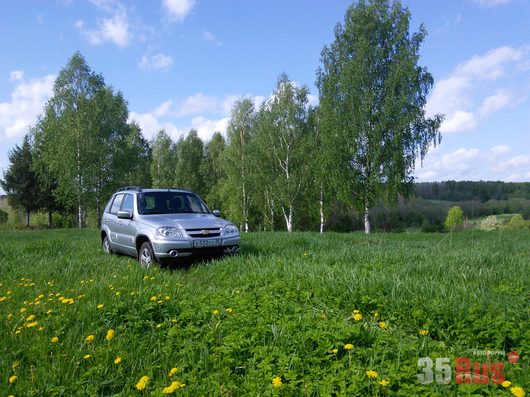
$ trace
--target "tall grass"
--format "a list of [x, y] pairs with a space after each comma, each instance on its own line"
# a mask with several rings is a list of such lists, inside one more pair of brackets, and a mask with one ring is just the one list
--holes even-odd
[[[174, 380], [186, 385], [173, 393], [190, 396], [225, 395], [251, 396], [286, 395], [297, 396], [362, 395], [480, 395], [487, 396], [510, 395], [509, 390], [497, 385], [456, 385], [454, 377], [450, 385], [420, 385], [416, 379], [418, 357], [451, 357], [469, 357], [478, 362], [486, 358], [474, 356], [474, 350], [519, 351], [522, 360], [512, 365], [503, 357], [493, 357], [506, 363], [505, 375], [514, 385], [529, 386], [528, 353], [530, 346], [530, 241], [528, 231], [469, 232], [450, 235], [400, 234], [395, 235], [251, 233], [243, 236], [243, 253], [239, 256], [181, 267], [142, 270], [132, 258], [105, 255], [100, 251], [98, 233], [92, 230], [0, 231], [0, 366], [2, 395], [161, 395]], [[151, 377], [144, 391], [136, 390], [137, 383], [143, 375]], [[110, 328], [117, 333], [111, 341], [104, 339]], [[370, 380], [365, 372], [374, 369], [379, 377]], [[278, 376], [283, 384], [276, 388], [271, 381]], [[352, 310], [358, 310], [363, 318], [355, 319]], [[87, 335], [95, 335], [93, 342], [85, 342]], [[391, 382], [387, 387], [379, 383], [383, 378]], [[178, 368], [175, 374], [168, 376], [169, 369]], [[7, 380], [14, 375], [18, 377], [11, 383]]]

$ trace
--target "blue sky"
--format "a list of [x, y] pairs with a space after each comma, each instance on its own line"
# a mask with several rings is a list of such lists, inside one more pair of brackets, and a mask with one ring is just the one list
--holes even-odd
[[[7, 0], [2, 3], [0, 22], [0, 171], [8, 167], [7, 153], [16, 144], [20, 143], [29, 126], [33, 125], [52, 89], [54, 78], [75, 51], [81, 51], [92, 69], [104, 76], [106, 83], [123, 92], [129, 104], [130, 118], [139, 122], [148, 140], [162, 127], [175, 139], [194, 127], [205, 141], [216, 131], [225, 131], [232, 104], [243, 95], [251, 96], [258, 103], [270, 95], [280, 73], [286, 72], [293, 81], [309, 86], [312, 103], [318, 103], [315, 75], [323, 46], [332, 42], [334, 25], [342, 20], [350, 1], [336, 0], [158, 0], [142, 1], [106, 0], [73, 0], [23, 1]], [[418, 181], [447, 180], [485, 180], [530, 181], [530, 3], [526, 0], [404, 0], [412, 15], [411, 29], [416, 31], [423, 22], [429, 33], [422, 47], [420, 64], [428, 67], [436, 81], [427, 106], [427, 113], [445, 113], [442, 144], [431, 150], [421, 166], [419, 162], [415, 173]]]

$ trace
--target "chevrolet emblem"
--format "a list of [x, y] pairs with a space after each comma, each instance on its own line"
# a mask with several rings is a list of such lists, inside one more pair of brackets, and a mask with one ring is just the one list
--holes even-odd
[[210, 231], [209, 233], [209, 230], [202, 230], [201, 233], [203, 235], [209, 235]]

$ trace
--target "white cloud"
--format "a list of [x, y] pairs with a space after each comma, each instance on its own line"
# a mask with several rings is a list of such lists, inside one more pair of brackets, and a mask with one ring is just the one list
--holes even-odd
[[498, 145], [489, 150], [491, 154], [492, 153], [494, 155], [505, 154], [511, 151], [511, 150], [510, 146], [504, 145]]
[[152, 113], [155, 117], [162, 117], [167, 115], [170, 113], [170, 109], [173, 103], [173, 101], [171, 100], [167, 100], [158, 106]]
[[467, 61], [457, 66], [455, 73], [458, 75], [470, 78], [479, 79], [496, 80], [504, 75], [508, 66], [519, 60], [523, 57], [525, 50], [524, 48], [514, 48], [505, 46], [490, 50], [486, 55], [476, 55]]
[[24, 76], [24, 71], [18, 70], [17, 70], [10, 73], [10, 77], [9, 81], [12, 82], [17, 82], [23, 80]]
[[180, 22], [187, 16], [195, 4], [195, 0], [163, 0], [163, 5], [170, 15], [171, 19], [175, 20]]
[[107, 42], [111, 42], [123, 48], [129, 44], [131, 37], [126, 9], [121, 3], [110, 1], [91, 1], [99, 8], [110, 16], [97, 19], [96, 24], [97, 28], [93, 29], [86, 28], [86, 24], [84, 20], [78, 20], [74, 25], [85, 38], [93, 45], [99, 45]]
[[500, 6], [508, 4], [511, 0], [475, 0], [475, 2], [476, 2], [482, 6], [488, 7], [488, 8]]
[[448, 115], [442, 124], [440, 131], [443, 133], [450, 133], [468, 131], [473, 130], [478, 124], [474, 117], [473, 113], [465, 111], [458, 110]]
[[526, 46], [516, 48], [504, 46], [491, 50], [483, 55], [476, 55], [466, 61], [459, 64], [448, 77], [437, 82], [429, 99], [426, 108], [427, 115], [431, 116], [437, 113], [444, 113], [446, 117], [441, 127], [441, 132], [452, 133], [474, 130], [479, 124], [479, 119], [499, 110], [511, 104], [519, 101], [515, 92], [500, 88], [491, 86], [510, 73], [521, 73], [520, 66], [529, 61], [530, 49]]
[[181, 131], [172, 123], [166, 122], [161, 123], [152, 113], [147, 113], [141, 114], [131, 111], [129, 115], [129, 122], [136, 121], [139, 125], [145, 138], [149, 140], [153, 139], [160, 130], [164, 129], [173, 140], [176, 140], [181, 135]]
[[209, 141], [212, 137], [215, 132], [220, 132], [225, 135], [229, 120], [229, 118], [227, 117], [217, 120], [211, 120], [201, 116], [192, 119], [192, 128], [196, 129], [200, 138], [205, 142]]
[[171, 56], [161, 53], [159, 53], [151, 57], [143, 56], [138, 66], [140, 70], [145, 71], [154, 71], [158, 70], [167, 71], [173, 65], [173, 60]]
[[528, 171], [530, 168], [530, 156], [524, 155], [518, 155], [505, 161], [500, 161], [497, 165], [493, 167], [494, 171], [501, 172], [512, 170], [519, 172], [524, 171]]
[[200, 93], [193, 94], [180, 101], [175, 105], [175, 109], [173, 115], [177, 117], [183, 117], [203, 113], [207, 113], [221, 115], [225, 115], [229, 113], [234, 104], [239, 98], [239, 96], [233, 95], [228, 95], [224, 97], [211, 96]]
[[481, 105], [478, 110], [481, 117], [485, 117], [513, 103], [516, 99], [514, 93], [506, 90], [500, 89], [495, 94], [486, 98]]
[[45, 104], [52, 92], [56, 75], [49, 75], [39, 78], [32, 79], [25, 81], [23, 72], [17, 71], [16, 75], [19, 80], [14, 81], [18, 83], [15, 87], [12, 93], [10, 102], [0, 102], [0, 142], [9, 139], [19, 138], [28, 132], [28, 127], [34, 125], [38, 114], [42, 112]]
[[214, 35], [210, 32], [208, 31], [204, 31], [203, 34], [203, 40], [206, 41], [211, 42], [219, 46], [223, 45], [222, 44], [222, 42]]
[[469, 171], [473, 166], [471, 161], [478, 157], [479, 153], [479, 149], [473, 148], [468, 149], [464, 148], [460, 148], [452, 153], [446, 154], [442, 157], [441, 164], [442, 167], [448, 170]]

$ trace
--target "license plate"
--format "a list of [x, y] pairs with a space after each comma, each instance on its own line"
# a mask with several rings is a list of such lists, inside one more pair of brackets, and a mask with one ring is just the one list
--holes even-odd
[[201, 240], [194, 240], [194, 247], [197, 248], [213, 247], [217, 247], [220, 246], [220, 240], [218, 239], [203, 239]]

